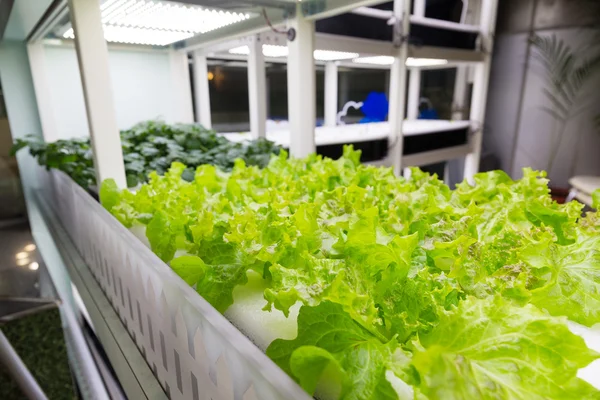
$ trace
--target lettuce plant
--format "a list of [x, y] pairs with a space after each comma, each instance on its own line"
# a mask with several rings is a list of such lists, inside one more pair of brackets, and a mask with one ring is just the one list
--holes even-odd
[[[304, 159], [292, 159], [283, 151], [262, 170], [237, 159], [230, 173], [210, 165], [198, 166], [191, 181], [182, 178], [188, 167], [175, 162], [163, 176], [151, 172], [149, 182], [135, 192], [117, 190], [113, 181], [104, 182], [100, 194], [103, 205], [127, 227], [143, 225], [152, 250], [217, 309], [224, 313], [234, 302], [234, 288], [248, 283], [248, 273], [260, 274], [264, 281], [264, 310], [278, 310], [288, 317], [293, 305], [302, 304], [297, 320], [298, 334], [294, 340], [275, 339], [265, 352], [308, 392], [325, 398], [358, 399], [528, 399], [599, 398], [600, 392], [577, 376], [577, 371], [600, 357], [566, 326], [567, 319], [589, 327], [600, 322], [600, 218], [592, 211], [582, 218], [582, 206], [576, 202], [560, 205], [551, 200], [544, 173], [524, 168], [522, 179], [515, 181], [501, 171], [476, 174], [474, 187], [463, 181], [454, 191], [435, 177], [413, 168], [410, 179], [397, 178], [390, 169], [360, 165], [360, 153], [348, 146], [338, 161], [312, 155]], [[188, 254], [175, 258], [177, 250]]]

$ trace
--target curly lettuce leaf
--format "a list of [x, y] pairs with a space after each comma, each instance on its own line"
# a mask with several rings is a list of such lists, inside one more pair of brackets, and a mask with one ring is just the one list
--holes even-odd
[[114, 179], [107, 179], [102, 182], [99, 193], [99, 199], [104, 208], [110, 212], [114, 206], [120, 202], [120, 191]]
[[462, 302], [454, 310], [442, 313], [438, 326], [430, 332], [419, 336], [419, 340], [414, 343], [411, 364], [417, 374], [412, 383], [431, 400], [440, 399], [506, 399], [510, 400], [588, 398], [600, 395], [594, 388], [576, 377], [577, 371], [599, 357], [597, 353], [587, 348], [583, 340], [569, 331], [565, 320], [549, 316], [531, 305], [517, 307], [497, 296], [491, 299], [477, 299], [472, 297]]
[[214, 307], [222, 313], [233, 303], [233, 291], [236, 286], [248, 283], [247, 272], [248, 268], [242, 264], [226, 264], [208, 265], [199, 257], [195, 256], [185, 255], [173, 259], [170, 264], [171, 268], [188, 284], [195, 287], [197, 292], [209, 302]]
[[581, 235], [577, 242], [567, 246], [561, 246], [546, 240], [531, 243], [520, 252], [520, 257], [539, 277], [535, 287], [531, 288], [531, 302], [540, 308], [547, 310], [551, 315], [566, 316], [571, 320], [587, 326], [591, 326], [600, 321], [600, 235], [586, 236]]
[[166, 213], [158, 210], [154, 215], [147, 227], [146, 234], [152, 249], [154, 253], [158, 255], [163, 261], [168, 262], [173, 259], [173, 257], [176, 251], [176, 245], [174, 233], [172, 229], [172, 222]]
[[192, 286], [193, 286], [203, 279], [206, 274], [207, 267], [203, 260], [196, 256], [181, 256], [172, 260], [170, 263], [170, 267], [187, 283]]
[[[344, 400], [395, 400], [399, 398], [386, 376], [386, 370], [393, 362], [393, 354], [397, 347], [395, 340], [384, 343], [350, 317], [340, 305], [328, 302], [322, 302], [316, 307], [302, 306], [298, 318], [298, 337], [293, 340], [276, 339], [267, 349], [267, 355], [301, 384], [311, 395], [317, 387], [327, 369], [334, 371], [328, 376], [338, 376], [340, 380], [341, 390], [337, 398]], [[335, 382], [328, 382], [330, 386]]]

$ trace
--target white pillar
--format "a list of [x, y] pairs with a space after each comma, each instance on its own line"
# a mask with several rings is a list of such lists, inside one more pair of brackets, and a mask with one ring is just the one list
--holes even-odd
[[192, 97], [188, 57], [187, 52], [172, 50], [169, 52], [171, 79], [171, 89], [173, 97], [171, 103], [171, 117], [175, 123], [193, 123], [194, 121]]
[[470, 119], [474, 125], [475, 131], [471, 139], [472, 152], [465, 157], [464, 178], [474, 185], [473, 177], [479, 170], [485, 114], [487, 96], [491, 63], [491, 55], [493, 48], [493, 38], [498, 4], [498, 0], [487, 0], [482, 3], [482, 9], [480, 23], [482, 35], [481, 37], [485, 56], [483, 62], [477, 64], [474, 68], [474, 76], [470, 115]]
[[315, 28], [314, 21], [306, 20], [302, 13], [301, 6], [298, 2], [295, 17], [289, 21], [288, 28], [295, 30], [295, 37], [293, 41], [288, 41], [289, 50], [287, 75], [288, 95], [288, 112], [290, 128], [290, 154], [295, 157], [304, 157], [316, 151], [314, 134], [316, 123], [316, 80], [313, 56], [315, 36]]
[[104, 179], [113, 178], [119, 188], [126, 188], [125, 172], [119, 131], [117, 125], [108, 62], [108, 52], [102, 26], [99, 0], [68, 0], [71, 22], [74, 30], [76, 49], [85, 102], [97, 181], [99, 185]]
[[249, 45], [248, 68], [248, 86], [249, 102], [250, 130], [252, 138], [266, 137], [267, 102], [266, 93], [266, 76], [264, 58], [262, 51], [262, 44], [257, 34], [251, 38]]
[[325, 66], [324, 83], [325, 83], [324, 94], [324, 126], [336, 126], [336, 118], [338, 110], [338, 70], [336, 62], [327, 62]]
[[413, 12], [415, 16], [424, 17], [425, 17], [426, 5], [426, 0], [414, 0], [414, 12]]
[[[402, 40], [400, 47], [396, 49], [395, 58], [391, 68], [390, 75], [389, 112], [388, 117], [390, 129], [390, 156], [393, 168], [396, 175], [400, 175], [402, 171], [403, 137], [402, 126], [405, 114], [406, 74], [407, 70], [406, 66], [406, 62], [408, 51], [408, 44], [406, 40]], [[404, 39], [408, 37], [409, 29], [410, 5], [410, 1], [406, 0], [394, 0], [394, 14], [396, 21], [399, 21], [400, 33]]]
[[212, 128], [211, 116], [210, 99], [208, 75], [207, 58], [199, 51], [195, 51], [193, 54], [194, 78], [196, 116], [197, 122], [204, 126], [205, 128], [210, 129]]
[[408, 98], [407, 111], [407, 119], [412, 120], [418, 119], [419, 111], [420, 90], [421, 80], [421, 72], [420, 68], [413, 68], [409, 70]]
[[42, 132], [43, 137], [46, 142], [53, 142], [59, 139], [53, 112], [53, 107], [46, 69], [44, 47], [41, 42], [27, 44], [27, 51], [30, 64], [32, 79], [34, 87], [39, 116], [42, 127]]

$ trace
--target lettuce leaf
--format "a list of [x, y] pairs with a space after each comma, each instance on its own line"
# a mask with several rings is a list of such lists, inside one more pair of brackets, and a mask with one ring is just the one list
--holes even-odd
[[338, 397], [342, 399], [387, 400], [397, 400], [397, 394], [385, 377], [387, 366], [393, 362], [393, 353], [398, 344], [393, 340], [387, 343], [383, 343], [351, 318], [339, 305], [328, 302], [323, 302], [316, 307], [303, 306], [298, 317], [298, 337], [292, 341], [277, 339], [267, 348], [267, 354], [283, 369], [298, 380], [305, 390], [312, 394], [323, 376], [323, 372], [329, 368], [335, 370], [331, 375], [340, 377], [341, 392]]
[[523, 249], [520, 254], [520, 258], [531, 268], [536, 269], [538, 274], [543, 275], [543, 279], [538, 279], [537, 286], [531, 289], [531, 302], [553, 315], [566, 316], [572, 321], [591, 326], [600, 321], [600, 234], [588, 237], [580, 236], [577, 242], [568, 246], [559, 246], [546, 240], [531, 244]]
[[490, 300], [470, 298], [460, 303], [456, 309], [443, 313], [436, 328], [430, 332], [422, 335], [413, 343], [414, 353], [410, 362], [416, 373], [413, 384], [430, 399], [543, 399], [590, 398], [599, 394], [593, 387], [576, 377], [577, 370], [598, 358], [598, 354], [587, 348], [583, 340], [569, 331], [564, 320], [548, 316], [531, 305], [516, 307], [497, 296]]

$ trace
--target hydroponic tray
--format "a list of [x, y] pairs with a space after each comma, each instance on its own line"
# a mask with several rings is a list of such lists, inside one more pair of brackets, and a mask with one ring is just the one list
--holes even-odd
[[[128, 230], [115, 219], [86, 192], [63, 173], [58, 171], [47, 172], [39, 169], [44, 193], [53, 205], [63, 225], [148, 364], [169, 397], [175, 399], [240, 399], [244, 400], [305, 399], [311, 398], [229, 321], [212, 307]], [[597, 332], [572, 323], [571, 330], [584, 338], [591, 349], [600, 350], [600, 336]], [[600, 361], [580, 370], [579, 376], [598, 386]]]
[[65, 229], [169, 398], [174, 399], [249, 400], [310, 399], [308, 395], [245, 336], [180, 278], [149, 249], [113, 217], [93, 198], [64, 173], [54, 170], [49, 172], [39, 167], [38, 179], [44, 196], [53, 207]]
[[[320, 146], [364, 142], [380, 140], [389, 138], [390, 134], [389, 122], [377, 122], [375, 123], [352, 124], [329, 127], [324, 126], [315, 128], [315, 145]], [[438, 133], [450, 134], [468, 129], [471, 125], [470, 121], [428, 120], [406, 120], [403, 124], [404, 138], [416, 136], [427, 135]], [[289, 147], [290, 141], [290, 133], [285, 124], [282, 128], [274, 127], [267, 131], [266, 138], [283, 147]], [[251, 134], [248, 132], [232, 132], [230, 133], [222, 133], [228, 140], [240, 142], [251, 139]]]
[[[352, 144], [363, 152], [361, 159], [368, 162], [382, 159], [386, 157], [390, 143], [390, 128], [388, 122], [380, 122], [376, 123], [352, 124], [333, 127], [315, 127], [315, 142], [317, 149], [317, 153], [330, 158], [339, 158], [343, 153], [343, 145]], [[470, 121], [426, 120], [407, 120], [403, 122], [404, 140], [403, 155], [411, 155], [458, 146], [464, 146], [468, 144]], [[285, 148], [289, 148], [290, 140], [290, 133], [285, 124], [279, 129], [275, 124], [267, 133], [266, 138]], [[243, 141], [251, 139], [251, 135], [248, 131], [239, 133], [222, 133], [226, 138], [232, 141]]]

